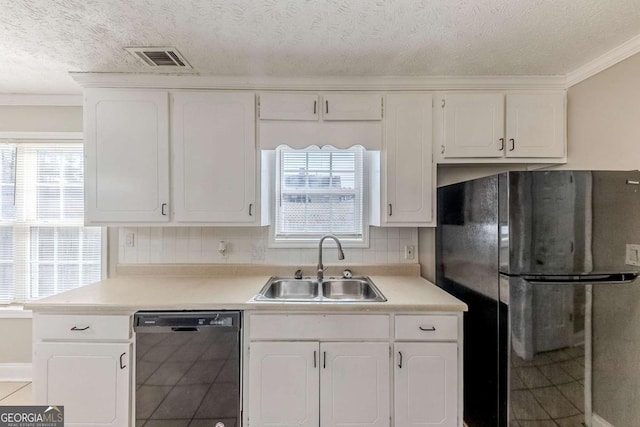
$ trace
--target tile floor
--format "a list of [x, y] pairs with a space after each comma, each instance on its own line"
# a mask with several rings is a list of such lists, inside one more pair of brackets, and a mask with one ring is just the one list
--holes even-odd
[[32, 396], [31, 383], [25, 382], [0, 382], [0, 406], [17, 405], [32, 405]]
[[511, 426], [516, 427], [584, 427], [584, 376], [585, 372], [584, 347], [578, 346], [537, 354], [533, 360], [525, 361], [512, 352], [511, 401]]

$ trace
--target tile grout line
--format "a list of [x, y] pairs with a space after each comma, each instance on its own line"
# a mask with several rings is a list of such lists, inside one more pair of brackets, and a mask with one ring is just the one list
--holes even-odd
[[22, 386], [0, 399], [0, 404], [18, 392], [26, 387], [27, 387], [33, 383], [29, 382], [27, 383], [26, 383]]

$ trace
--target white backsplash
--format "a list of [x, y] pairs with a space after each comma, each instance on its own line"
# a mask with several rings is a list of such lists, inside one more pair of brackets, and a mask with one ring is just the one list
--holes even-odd
[[[194, 263], [262, 264], [277, 265], [312, 265], [317, 263], [317, 248], [294, 249], [268, 248], [268, 227], [122, 227], [119, 231], [119, 263], [127, 264]], [[418, 228], [390, 228], [370, 227], [370, 248], [344, 248], [345, 260], [338, 261], [335, 247], [331, 247], [331, 242], [326, 246], [324, 259], [327, 264], [340, 264], [344, 265], [418, 263]], [[408, 245], [414, 246], [415, 251], [412, 259], [405, 259], [405, 247]], [[223, 256], [218, 251], [220, 240], [227, 242], [227, 255]], [[131, 235], [133, 233], [133, 246], [130, 246]]]

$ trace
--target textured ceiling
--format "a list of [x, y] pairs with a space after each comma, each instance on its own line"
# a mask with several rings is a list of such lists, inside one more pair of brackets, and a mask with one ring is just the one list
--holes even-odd
[[67, 75], [68, 71], [114, 72], [149, 72], [122, 48], [128, 46], [175, 46], [194, 67], [193, 73], [214, 75], [299, 77], [312, 76], [547, 75], [566, 74], [640, 33], [640, 0], [200, 0], [0, 0], [0, 93], [80, 93], [80, 88]]

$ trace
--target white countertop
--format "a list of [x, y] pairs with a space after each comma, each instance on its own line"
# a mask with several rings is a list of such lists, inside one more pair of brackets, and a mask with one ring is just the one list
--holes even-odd
[[382, 312], [407, 311], [467, 311], [467, 305], [418, 275], [415, 267], [409, 269], [399, 266], [371, 269], [370, 278], [388, 300], [384, 302], [349, 302], [339, 303], [327, 302], [303, 303], [284, 302], [252, 302], [252, 298], [266, 283], [271, 275], [283, 273], [265, 267], [233, 266], [203, 268], [184, 266], [144, 266], [121, 269], [125, 274], [50, 297], [28, 303], [25, 307], [36, 312], [85, 313], [132, 313], [139, 310], [239, 310], [335, 311]]

